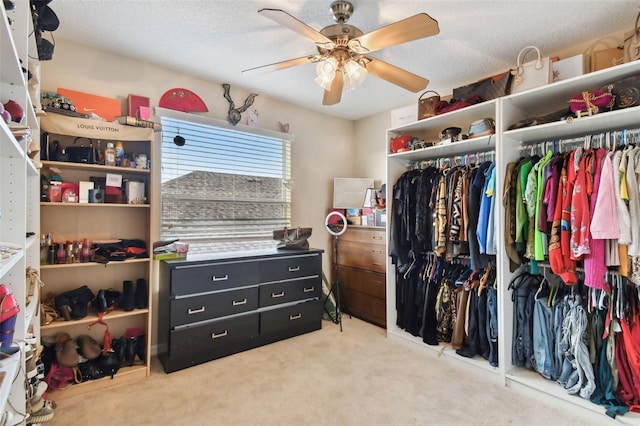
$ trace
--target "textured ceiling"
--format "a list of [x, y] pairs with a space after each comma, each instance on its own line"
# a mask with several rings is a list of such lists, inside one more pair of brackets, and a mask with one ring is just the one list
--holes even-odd
[[[242, 87], [249, 91], [321, 112], [354, 120], [416, 102], [420, 94], [410, 92], [370, 75], [359, 88], [343, 95], [341, 103], [331, 106], [322, 106], [323, 90], [314, 83], [315, 67], [309, 64], [251, 77], [241, 74], [242, 70], [315, 53], [316, 47], [311, 41], [257, 13], [262, 8], [282, 9], [317, 30], [334, 23], [329, 8], [331, 0], [170, 0], [53, 0], [50, 5], [61, 21], [55, 36], [163, 66], [208, 80]], [[377, 51], [370, 55], [431, 80], [428, 90], [450, 95], [451, 89], [512, 68], [521, 47], [533, 44], [550, 54], [633, 26], [640, 0], [519, 0], [485, 1], [351, 0], [355, 10], [349, 22], [366, 33], [418, 13], [427, 13], [439, 22], [440, 31], [438, 35]]]

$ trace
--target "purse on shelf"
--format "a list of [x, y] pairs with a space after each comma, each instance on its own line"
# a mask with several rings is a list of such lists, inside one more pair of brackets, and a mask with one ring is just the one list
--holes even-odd
[[[511, 90], [511, 94], [521, 92], [551, 83], [553, 80], [553, 72], [550, 57], [542, 57], [542, 52], [535, 46], [527, 46], [520, 51], [517, 58], [517, 66], [515, 70], [511, 71], [513, 75]], [[535, 52], [537, 56], [536, 60], [524, 63], [525, 56], [531, 52]]]
[[586, 112], [590, 115], [605, 111], [613, 107], [615, 100], [615, 96], [611, 93], [607, 91], [584, 91], [572, 97], [569, 101], [570, 108], [573, 113], [579, 113]]
[[621, 109], [640, 105], [640, 74], [636, 74], [610, 83], [600, 88], [600, 90], [609, 92], [615, 96], [615, 103], [612, 109]]
[[273, 239], [278, 241], [276, 248], [279, 249], [285, 249], [308, 250], [309, 246], [308, 239], [312, 233], [312, 228], [304, 228], [299, 227], [295, 228], [285, 228], [281, 230], [273, 230]]
[[[75, 138], [72, 146], [66, 148], [66, 152], [68, 156], [68, 161], [76, 163], [95, 164], [95, 154], [92, 140], [88, 138], [84, 137]], [[85, 139], [89, 141], [89, 146], [80, 145], [79, 147], [77, 144], [80, 139]]]
[[[440, 100], [440, 96], [437, 92], [433, 91], [426, 91], [420, 95], [418, 102], [418, 121], [426, 118], [431, 117], [436, 115], [436, 107]], [[428, 93], [433, 93], [434, 95], [424, 98], [423, 97]]]
[[468, 134], [468, 139], [489, 135], [495, 133], [495, 121], [491, 118], [484, 118], [475, 121], [471, 123]]
[[513, 75], [508, 71], [503, 73], [477, 81], [477, 82], [453, 89], [452, 98], [458, 100], [467, 99], [475, 95], [479, 96], [485, 101], [491, 100], [500, 97], [505, 96], [510, 94]]
[[[592, 72], [608, 68], [623, 63], [623, 48], [616, 45], [616, 47], [610, 47], [602, 38], [590, 46], [585, 53], [589, 53], [589, 71]], [[603, 45], [604, 47], [597, 50], [594, 49], [599, 45]]]
[[634, 28], [632, 31], [625, 33], [623, 44], [623, 55], [624, 63], [631, 62], [640, 59], [640, 12], [639, 12], [636, 18]]

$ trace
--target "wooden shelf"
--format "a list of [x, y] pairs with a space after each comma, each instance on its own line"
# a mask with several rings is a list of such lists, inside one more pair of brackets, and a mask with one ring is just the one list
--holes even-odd
[[41, 269], [53, 269], [76, 268], [80, 268], [102, 266], [122, 265], [136, 263], [141, 263], [148, 262], [152, 259], [148, 258], [135, 258], [122, 261], [111, 261], [105, 264], [96, 262], [77, 263], [63, 264], [57, 264], [51, 265], [49, 264], [41, 265]]
[[[42, 335], [46, 335], [48, 331], [77, 325], [88, 324], [98, 320], [97, 314], [90, 314], [81, 319], [69, 321], [61, 320], [54, 321], [50, 324], [41, 326]], [[149, 313], [149, 309], [136, 309], [132, 311], [122, 311], [118, 310], [109, 312], [103, 316], [103, 320], [106, 321], [122, 318], [140, 315], [144, 315]]]

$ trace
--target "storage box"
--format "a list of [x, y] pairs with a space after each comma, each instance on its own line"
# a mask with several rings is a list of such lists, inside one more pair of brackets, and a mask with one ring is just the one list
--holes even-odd
[[145, 183], [138, 181], [127, 181], [125, 186], [126, 190], [127, 202], [129, 204], [146, 204], [145, 193]]
[[375, 226], [386, 226], [387, 222], [387, 214], [386, 210], [376, 210], [375, 222]]
[[412, 123], [417, 121], [417, 103], [416, 105], [395, 109], [390, 111], [391, 117], [391, 128], [399, 127], [407, 124]]
[[575, 56], [553, 62], [552, 61], [553, 73], [553, 80], [554, 82], [563, 80], [582, 75], [586, 73], [586, 64], [585, 55], [580, 54]]

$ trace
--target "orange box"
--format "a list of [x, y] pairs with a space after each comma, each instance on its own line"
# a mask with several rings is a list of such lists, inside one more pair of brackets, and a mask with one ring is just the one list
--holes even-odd
[[70, 99], [76, 108], [76, 112], [83, 114], [89, 114], [94, 113], [107, 121], [111, 122], [115, 120], [115, 117], [123, 115], [122, 112], [122, 105], [120, 100], [95, 95], [63, 88], [58, 88], [57, 92], [61, 95]]

